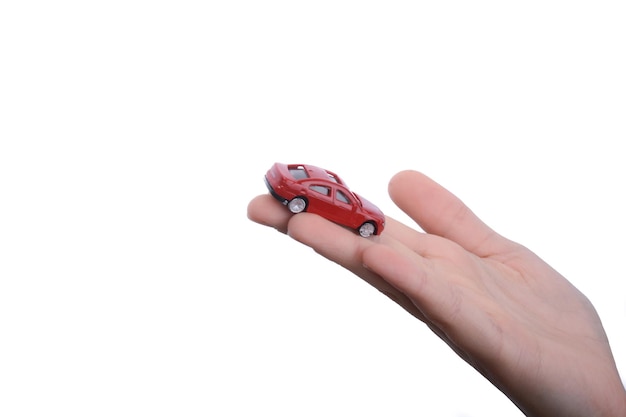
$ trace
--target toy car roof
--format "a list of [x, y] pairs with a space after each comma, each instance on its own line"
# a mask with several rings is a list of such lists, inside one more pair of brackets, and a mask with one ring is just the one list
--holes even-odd
[[288, 164], [287, 168], [292, 177], [293, 177], [297, 180], [302, 180], [310, 178], [321, 179], [328, 180], [337, 183], [341, 185], [346, 186], [345, 182], [335, 173], [325, 169], [316, 166], [304, 164]]

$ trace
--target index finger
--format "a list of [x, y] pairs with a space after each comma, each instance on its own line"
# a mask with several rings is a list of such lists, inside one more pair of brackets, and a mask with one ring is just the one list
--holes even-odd
[[268, 193], [263, 195], [260, 195], [251, 200], [247, 208], [247, 215], [250, 220], [263, 225], [272, 227], [283, 233], [287, 234], [288, 223], [293, 214]]

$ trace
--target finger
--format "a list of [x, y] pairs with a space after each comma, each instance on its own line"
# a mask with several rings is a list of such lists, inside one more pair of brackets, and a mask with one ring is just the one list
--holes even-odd
[[414, 304], [423, 315], [426, 323], [445, 332], [445, 323], [451, 322], [460, 310], [461, 305], [459, 295], [462, 290], [447, 279], [448, 275], [436, 261], [427, 260], [405, 247], [382, 244], [377, 244], [363, 250], [363, 259], [368, 268], [382, 277], [390, 284], [411, 299]]
[[291, 218], [288, 225], [288, 234], [296, 240], [314, 249], [317, 253], [349, 270], [377, 289], [419, 319], [423, 321], [423, 316], [419, 310], [406, 295], [380, 277], [379, 275], [369, 270], [364, 266], [362, 256], [363, 250], [373, 244], [377, 237], [363, 238], [352, 231], [335, 224], [317, 215], [308, 213], [301, 213]]
[[325, 257], [350, 269], [361, 266], [361, 252], [367, 245], [371, 243], [369, 239], [365, 239], [348, 230], [317, 215], [309, 213], [301, 213], [297, 216], [293, 216], [290, 220], [288, 226], [288, 234], [296, 240], [312, 248]]
[[[433, 284], [429, 278], [427, 271], [430, 267], [425, 259], [418, 254], [408, 249], [398, 245], [380, 244], [373, 245], [363, 250], [363, 261], [367, 268], [375, 272], [386, 279], [389, 283], [400, 290], [419, 303], [425, 303], [426, 307], [434, 295], [438, 298], [439, 291], [435, 291], [431, 288]], [[437, 299], [432, 301], [436, 303]]]
[[288, 210], [269, 194], [256, 196], [248, 205], [247, 210], [247, 215], [250, 220], [263, 225], [273, 227], [283, 233], [287, 233], [287, 225], [289, 220], [292, 216], [292, 213]]
[[506, 249], [509, 241], [499, 235], [484, 223], [458, 198], [446, 189], [425, 175], [415, 171], [402, 171], [394, 176], [389, 184], [389, 194], [394, 202], [423, 228], [427, 233], [437, 235], [455, 242], [468, 251], [482, 257], [496, 254]]
[[465, 259], [458, 259], [454, 262], [443, 262], [439, 260], [428, 260], [405, 248], [378, 244], [364, 250], [363, 259], [370, 269], [378, 274], [412, 300], [422, 314], [428, 326], [454, 349], [459, 352], [458, 346], [465, 346], [465, 351], [475, 356], [496, 351], [500, 339], [499, 335], [502, 331], [499, 321], [503, 316], [501, 307], [491, 296], [487, 295], [466, 276], [486, 273], [483, 269], [476, 270], [475, 258], [465, 252]]
[[407, 247], [421, 256], [427, 258], [433, 258], [446, 257], [450, 256], [450, 251], [458, 248], [458, 245], [446, 239], [439, 236], [425, 233], [416, 230], [392, 218], [387, 217], [385, 231], [381, 238], [384, 242], [385, 238], [391, 237], [400, 244]]

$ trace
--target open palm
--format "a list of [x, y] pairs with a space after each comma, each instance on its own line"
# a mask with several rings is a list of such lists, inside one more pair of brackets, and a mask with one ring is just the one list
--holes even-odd
[[626, 398], [601, 321], [588, 299], [557, 272], [526, 248], [499, 235], [486, 225], [456, 197], [431, 179], [415, 171], [403, 171], [390, 181], [389, 192], [393, 201], [425, 231], [421, 233], [389, 217], [383, 235], [365, 239], [316, 215], [305, 213], [293, 215], [269, 195], [258, 196], [248, 206], [248, 217], [254, 221], [274, 227], [312, 248], [325, 257], [343, 266], [373, 285], [427, 325], [459, 355], [501, 390], [528, 416], [626, 416]]

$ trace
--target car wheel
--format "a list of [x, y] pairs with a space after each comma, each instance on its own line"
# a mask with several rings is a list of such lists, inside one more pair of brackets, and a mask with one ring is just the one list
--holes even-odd
[[368, 237], [376, 233], [376, 229], [375, 225], [371, 222], [365, 222], [359, 229], [359, 234], [363, 237]]
[[297, 197], [288, 202], [288, 206], [289, 210], [293, 213], [299, 213], [305, 211], [306, 207], [307, 207], [307, 203], [305, 199], [301, 197]]

